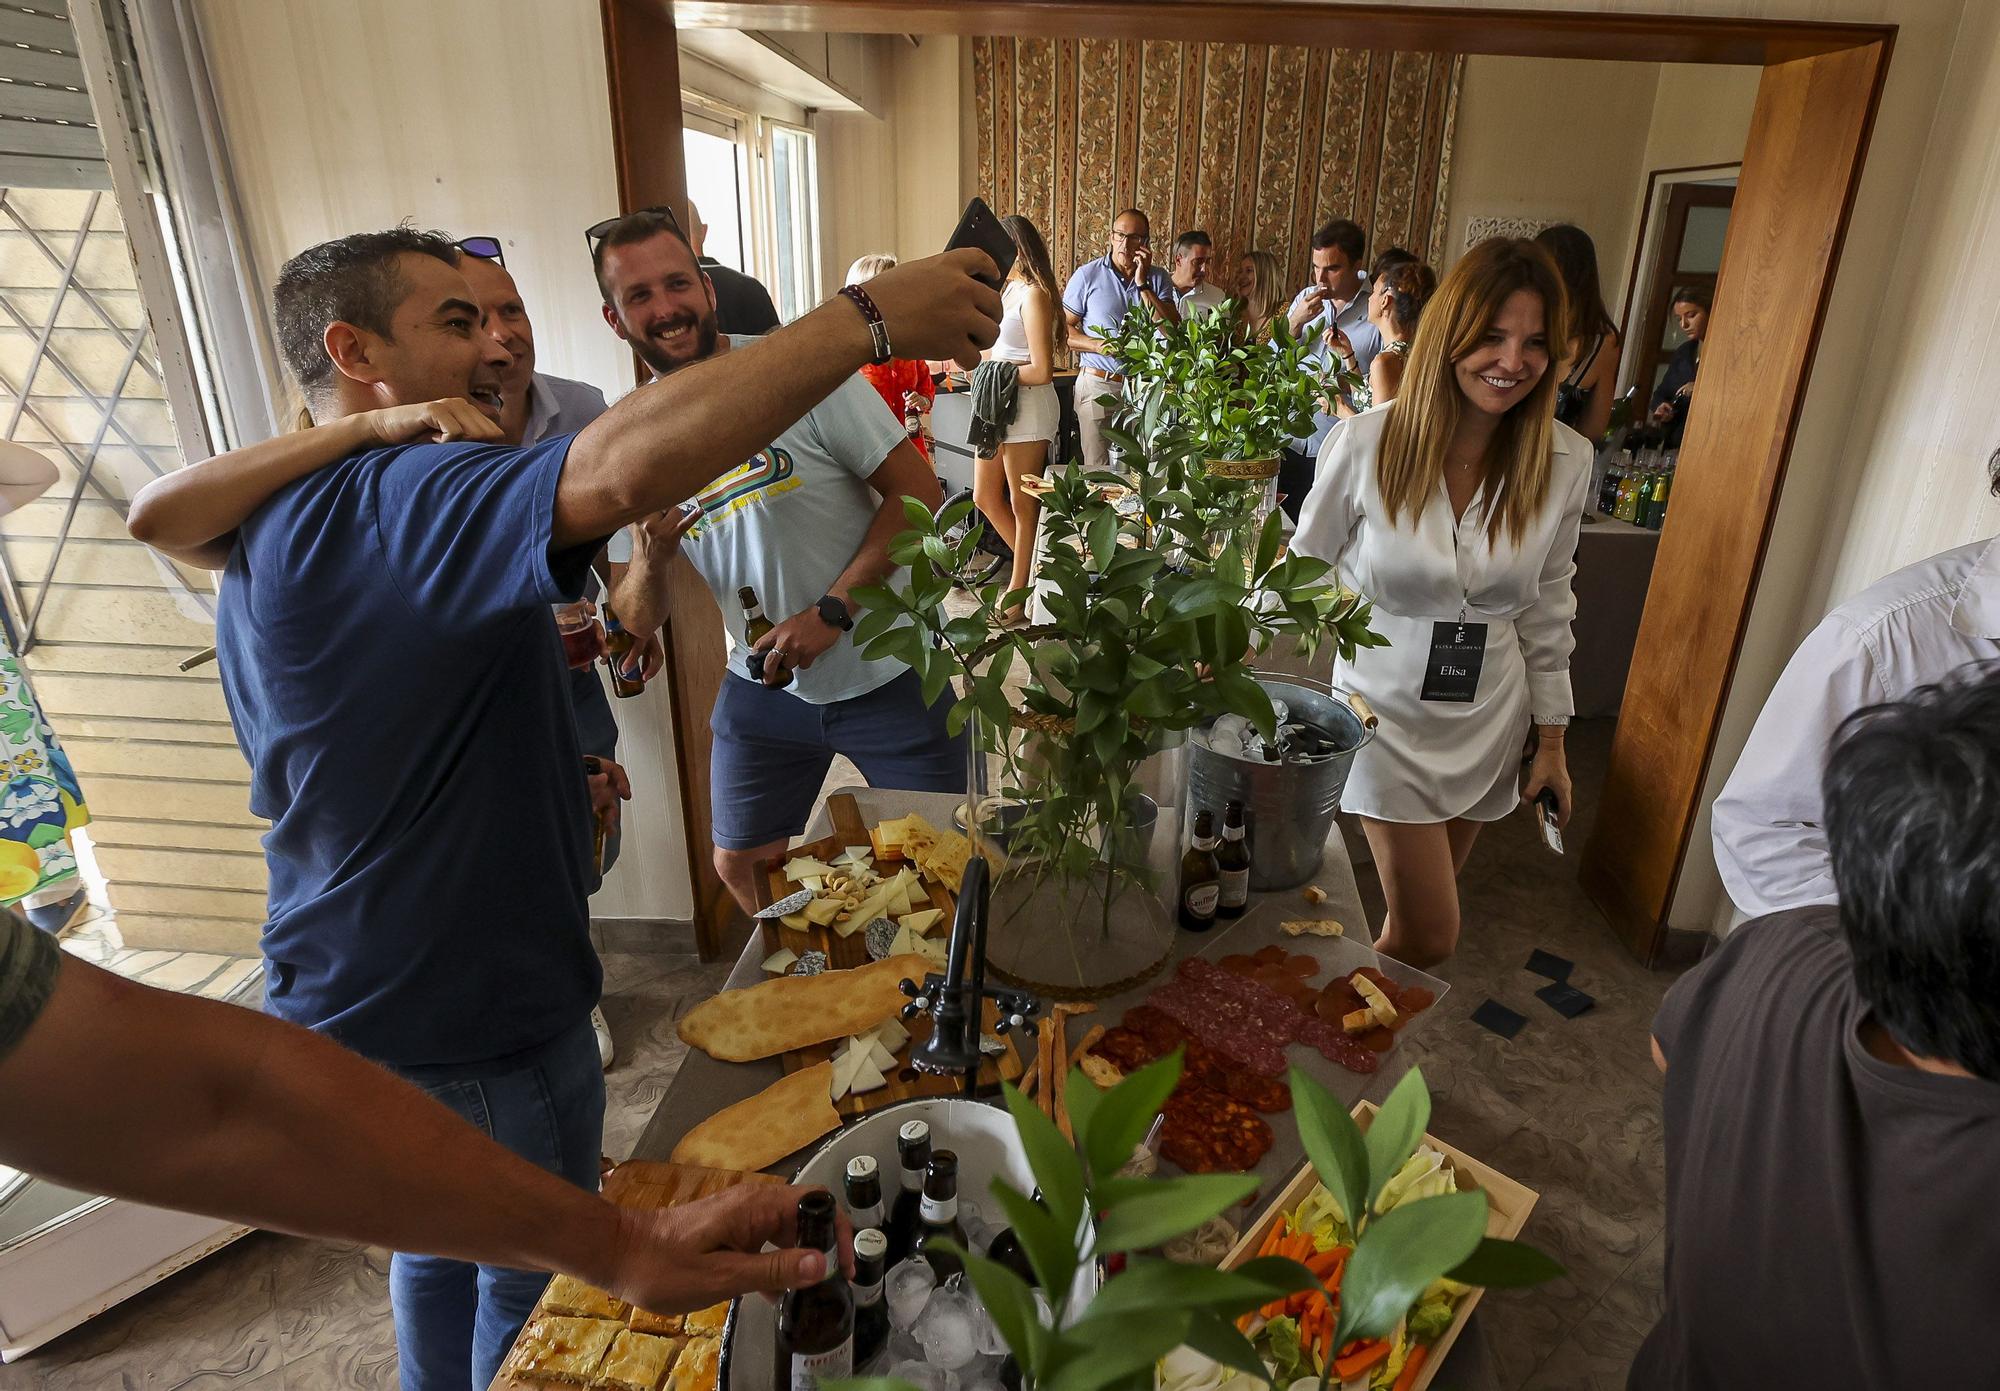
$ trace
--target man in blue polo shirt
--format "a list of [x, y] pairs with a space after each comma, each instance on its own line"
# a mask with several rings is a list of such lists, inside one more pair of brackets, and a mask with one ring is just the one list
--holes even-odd
[[[1328, 372], [1337, 357], [1341, 370], [1357, 372], [1365, 381], [1371, 363], [1383, 346], [1380, 333], [1368, 319], [1367, 274], [1361, 269], [1366, 250], [1366, 233], [1356, 222], [1337, 218], [1321, 226], [1310, 239], [1313, 283], [1298, 293], [1287, 312], [1293, 337], [1311, 343], [1310, 369], [1319, 375]], [[1278, 489], [1285, 501], [1281, 504], [1294, 521], [1314, 478], [1318, 451], [1337, 418], [1332, 411], [1319, 411], [1312, 435], [1293, 440], [1281, 467]]]
[[1100, 470], [1110, 466], [1110, 447], [1103, 431], [1116, 406], [1102, 404], [1105, 397], [1122, 398], [1126, 381], [1115, 361], [1104, 354], [1104, 337], [1117, 331], [1127, 314], [1142, 303], [1167, 321], [1179, 323], [1171, 277], [1152, 263], [1149, 220], [1143, 211], [1128, 208], [1115, 218], [1107, 255], [1078, 268], [1065, 286], [1063, 296], [1068, 346], [1080, 355], [1080, 370], [1074, 392], [1083, 462], [1087, 469]]
[[[588, 796], [552, 604], [576, 599], [591, 557], [612, 531], [676, 505], [765, 444], [868, 361], [892, 354], [970, 360], [997, 335], [999, 297], [973, 278], [994, 268], [982, 253], [955, 253], [884, 274], [854, 303], [829, 304], [774, 335], [624, 400], [580, 432], [517, 448], [451, 442], [362, 450], [284, 487], [240, 528], [219, 601], [217, 642], [226, 696], [252, 774], [251, 809], [268, 820], [267, 1008], [400, 1071], [508, 1147], [586, 1188], [596, 1185], [605, 1092], [588, 1017], [601, 983], [586, 924], [592, 860]], [[324, 243], [286, 263], [273, 294], [280, 347], [319, 424], [381, 406], [465, 396], [498, 422], [508, 352], [486, 331], [449, 237], [398, 228]], [[409, 1391], [487, 1386], [544, 1281], [528, 1272], [398, 1255], [391, 1267], [402, 1385]]]

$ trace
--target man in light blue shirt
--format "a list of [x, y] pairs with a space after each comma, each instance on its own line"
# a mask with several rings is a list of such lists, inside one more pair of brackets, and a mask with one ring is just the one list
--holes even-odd
[[[1287, 315], [1292, 336], [1312, 343], [1311, 370], [1322, 376], [1331, 370], [1330, 356], [1339, 356], [1341, 368], [1366, 377], [1370, 365], [1383, 346], [1380, 332], [1367, 319], [1367, 278], [1361, 267], [1366, 253], [1366, 233], [1356, 222], [1337, 218], [1317, 229], [1310, 244], [1314, 282], [1295, 297]], [[1315, 473], [1317, 453], [1336, 418], [1331, 412], [1317, 412], [1313, 434], [1294, 440], [1281, 469], [1278, 488], [1284, 499], [1282, 507], [1295, 521]], [[1343, 340], [1351, 352], [1340, 353]]]
[[1149, 220], [1144, 212], [1129, 208], [1115, 217], [1108, 254], [1078, 268], [1065, 286], [1063, 298], [1068, 346], [1080, 355], [1080, 371], [1074, 392], [1083, 462], [1087, 469], [1100, 470], [1110, 466], [1110, 447], [1103, 430], [1125, 388], [1125, 379], [1115, 361], [1104, 354], [1104, 337], [1117, 331], [1127, 314], [1142, 303], [1168, 322], [1180, 322], [1171, 278], [1151, 261]]

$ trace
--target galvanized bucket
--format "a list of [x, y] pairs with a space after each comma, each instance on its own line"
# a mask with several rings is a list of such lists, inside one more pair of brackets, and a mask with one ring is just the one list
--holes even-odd
[[1287, 764], [1216, 752], [1197, 739], [1189, 739], [1188, 798], [1184, 823], [1190, 825], [1199, 809], [1211, 810], [1219, 833], [1226, 804], [1233, 800], [1244, 804], [1251, 856], [1250, 887], [1254, 892], [1295, 888], [1317, 875], [1355, 754], [1375, 737], [1376, 718], [1361, 695], [1304, 677], [1253, 672], [1268, 696], [1287, 705], [1290, 720], [1307, 722], [1330, 734], [1341, 752], [1315, 763]]

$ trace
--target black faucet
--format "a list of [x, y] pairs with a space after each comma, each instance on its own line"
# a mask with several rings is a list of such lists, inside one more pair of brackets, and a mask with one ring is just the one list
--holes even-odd
[[1022, 1028], [1044, 1010], [1044, 1003], [1031, 992], [1003, 987], [988, 987], [985, 982], [986, 937], [990, 892], [990, 866], [981, 854], [971, 856], [962, 877], [943, 975], [927, 973], [921, 985], [907, 978], [900, 983], [903, 993], [913, 998], [900, 1011], [905, 1022], [927, 1013], [932, 1019], [931, 1034], [912, 1050], [912, 1067], [926, 1074], [965, 1074], [967, 1097], [975, 1096], [983, 1058], [980, 1049], [983, 1000], [991, 998], [999, 1010], [994, 1032], [1003, 1035]]

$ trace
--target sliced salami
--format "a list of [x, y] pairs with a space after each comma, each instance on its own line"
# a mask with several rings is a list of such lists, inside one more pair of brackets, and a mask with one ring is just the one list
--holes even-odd
[[1161, 1155], [1191, 1173], [1242, 1171], [1253, 1168], [1275, 1141], [1269, 1124], [1243, 1103], [1200, 1083], [1186, 1083], [1168, 1099], [1159, 1141]]
[[1338, 1024], [1315, 1018], [1302, 1025], [1301, 1039], [1335, 1064], [1361, 1074], [1373, 1073], [1379, 1068], [1381, 1055], [1371, 1050], [1346, 1033]]
[[1266, 1077], [1278, 1076], [1284, 1069], [1284, 1044], [1242, 1019], [1227, 1017], [1214, 1003], [1220, 997], [1206, 996], [1199, 991], [1169, 989], [1156, 992], [1152, 998], [1154, 1004], [1225, 1058], [1229, 1063]]

